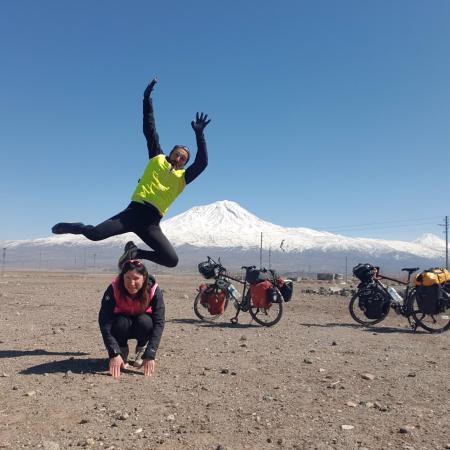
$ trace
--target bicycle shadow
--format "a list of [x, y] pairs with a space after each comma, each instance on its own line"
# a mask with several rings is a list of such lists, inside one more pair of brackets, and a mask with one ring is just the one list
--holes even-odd
[[355, 328], [360, 328], [363, 326], [361, 325], [350, 323], [327, 323], [323, 324], [315, 323], [299, 323], [299, 325], [309, 327], [334, 328], [333, 327]]
[[85, 356], [89, 353], [79, 352], [64, 352], [48, 351], [44, 349], [36, 349], [34, 350], [0, 350], [0, 358], [12, 358], [26, 356], [53, 356], [51, 355], [60, 356]]
[[300, 323], [300, 325], [311, 327], [321, 327], [325, 328], [340, 327], [356, 329], [360, 329], [365, 332], [369, 332], [381, 334], [396, 333], [413, 333], [411, 332], [419, 333], [423, 333], [423, 330], [418, 329], [415, 331], [410, 328], [399, 328], [388, 326], [384, 326], [374, 325], [374, 326], [350, 323], [328, 323], [324, 324], [310, 323]]
[[80, 374], [91, 373], [104, 374], [107, 369], [107, 358], [80, 359], [70, 358], [65, 360], [47, 362], [30, 367], [19, 372], [20, 374], [29, 375], [38, 375], [60, 373], [67, 374], [69, 371], [74, 374]]
[[255, 323], [235, 323], [227, 322], [201, 321], [197, 319], [191, 319], [186, 318], [184, 319], [172, 319], [166, 320], [166, 322], [183, 324], [196, 325], [202, 327], [210, 328], [214, 327], [225, 328], [231, 328], [240, 329], [247, 328], [262, 327]]

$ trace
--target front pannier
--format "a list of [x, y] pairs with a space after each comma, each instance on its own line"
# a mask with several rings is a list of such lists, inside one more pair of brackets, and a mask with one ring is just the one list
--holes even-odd
[[376, 287], [371, 287], [373, 288], [363, 290], [359, 297], [359, 307], [364, 313], [367, 318], [373, 320], [379, 319], [385, 315], [389, 312], [390, 304], [390, 300], [389, 296], [385, 294], [382, 290]]
[[207, 308], [209, 313], [212, 315], [216, 315], [223, 314], [225, 310], [225, 292], [221, 290], [218, 290], [212, 287], [207, 287], [206, 289], [202, 290], [200, 303]]

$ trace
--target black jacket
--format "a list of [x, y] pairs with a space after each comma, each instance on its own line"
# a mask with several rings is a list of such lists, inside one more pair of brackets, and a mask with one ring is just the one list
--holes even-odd
[[[120, 353], [119, 345], [115, 337], [112, 335], [111, 330], [114, 319], [114, 308], [116, 304], [112, 285], [110, 285], [105, 292], [102, 299], [101, 306], [98, 319], [100, 328], [104, 343], [110, 357], [115, 353]], [[143, 356], [144, 359], [154, 359], [159, 346], [162, 334], [165, 324], [165, 306], [161, 289], [157, 286], [150, 304], [152, 311], [150, 314], [153, 322], [153, 330]]]

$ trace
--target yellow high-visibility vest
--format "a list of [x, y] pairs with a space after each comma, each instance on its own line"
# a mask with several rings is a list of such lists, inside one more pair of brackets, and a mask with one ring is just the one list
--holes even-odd
[[152, 158], [145, 169], [132, 196], [132, 200], [141, 203], [149, 203], [155, 206], [159, 211], [162, 216], [167, 212], [169, 206], [184, 189], [186, 185], [185, 178], [185, 169], [176, 170], [167, 160], [163, 153]]

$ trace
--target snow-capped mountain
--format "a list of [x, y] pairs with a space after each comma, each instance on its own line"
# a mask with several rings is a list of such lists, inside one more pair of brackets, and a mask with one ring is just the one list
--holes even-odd
[[[442, 265], [445, 249], [445, 242], [434, 235], [427, 234], [412, 242], [356, 238], [305, 228], [282, 227], [262, 220], [234, 202], [225, 200], [206, 205], [194, 207], [184, 213], [163, 221], [160, 226], [180, 254], [180, 266], [191, 266], [208, 256], [221, 256], [237, 266], [241, 264], [257, 263], [260, 257], [261, 237], [262, 232], [262, 247], [266, 256], [269, 251], [272, 263], [291, 268], [303, 266], [320, 270], [338, 270], [345, 258], [350, 258], [351, 262], [375, 261], [387, 264], [391, 267], [410, 264]], [[133, 234], [126, 234], [98, 242], [91, 242], [82, 236], [68, 235], [61, 235], [38, 239], [18, 241], [0, 241], [0, 245], [7, 250], [9, 262], [16, 256], [16, 263], [21, 259], [21, 265], [27, 267], [32, 260], [35, 266], [38, 257], [40, 266], [53, 267], [56, 261], [65, 266], [106, 266], [111, 267], [127, 241], [134, 240], [138, 245], [143, 243]]]

